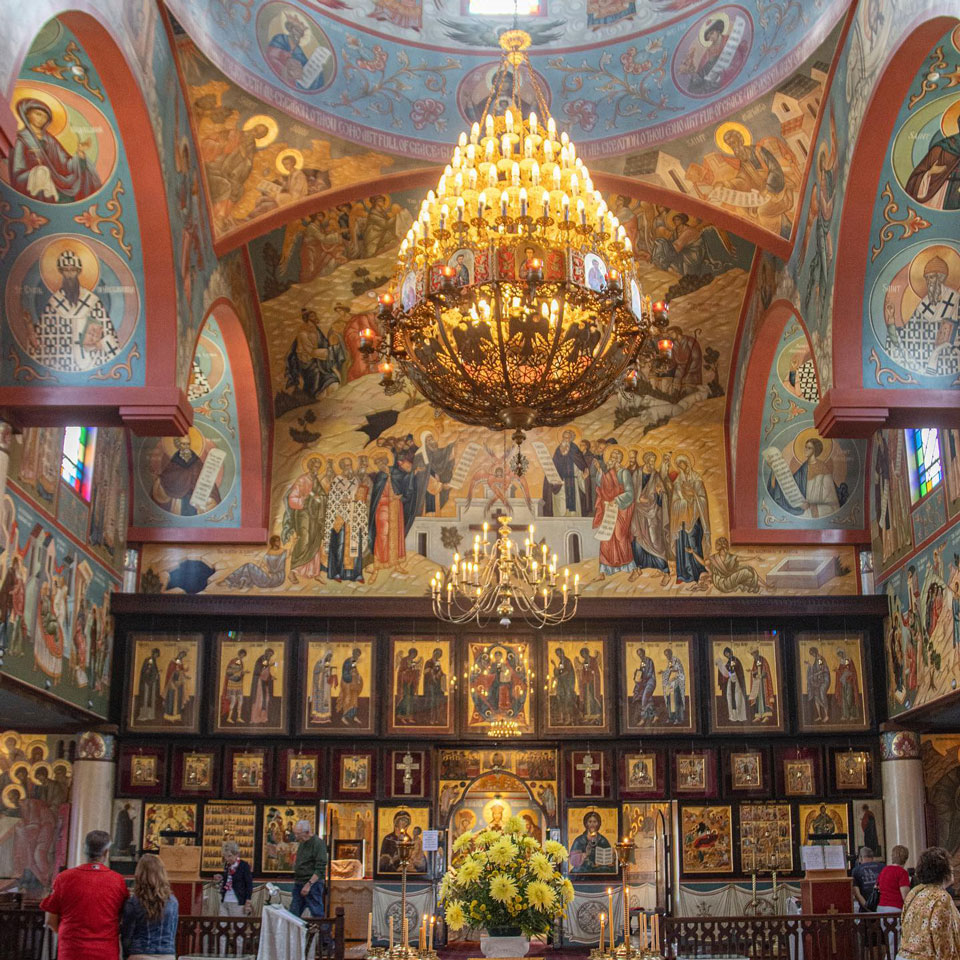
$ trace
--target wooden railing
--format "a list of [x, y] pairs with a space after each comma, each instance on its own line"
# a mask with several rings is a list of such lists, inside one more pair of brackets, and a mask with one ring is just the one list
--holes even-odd
[[[177, 954], [183, 956], [235, 957], [258, 955], [261, 918], [229, 918], [206, 916], [180, 916], [177, 931]], [[56, 954], [52, 934], [44, 926], [44, 912], [34, 907], [0, 910], [0, 960], [55, 960]], [[338, 906], [334, 918], [304, 918], [307, 926], [305, 958], [311, 956], [314, 946], [316, 960], [344, 960], [344, 909]]]
[[52, 932], [44, 925], [45, 916], [44, 912], [35, 907], [11, 907], [8, 902], [0, 911], [0, 960], [51, 960], [55, 955]]
[[670, 960], [721, 957], [763, 960], [895, 960], [899, 938], [899, 914], [836, 914], [758, 917], [666, 917], [662, 924], [665, 959]]

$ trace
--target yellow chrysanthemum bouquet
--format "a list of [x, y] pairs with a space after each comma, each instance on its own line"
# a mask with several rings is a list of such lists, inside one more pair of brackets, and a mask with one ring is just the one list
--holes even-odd
[[556, 841], [541, 842], [527, 835], [525, 822], [520, 817], [510, 817], [505, 821], [502, 832], [488, 829], [479, 832], [462, 834], [454, 843], [451, 866], [441, 880], [439, 893], [449, 928], [455, 931], [467, 926], [486, 930], [490, 936], [515, 935], [518, 930], [527, 937], [546, 933], [574, 896], [572, 884], [559, 871], [567, 855], [566, 849]]

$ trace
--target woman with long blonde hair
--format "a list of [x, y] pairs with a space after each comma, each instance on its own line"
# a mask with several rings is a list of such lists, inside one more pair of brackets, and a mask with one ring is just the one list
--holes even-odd
[[121, 936], [126, 960], [176, 960], [176, 934], [178, 922], [178, 903], [172, 892], [165, 868], [158, 856], [144, 853], [137, 865], [132, 893], [124, 907], [121, 923]]

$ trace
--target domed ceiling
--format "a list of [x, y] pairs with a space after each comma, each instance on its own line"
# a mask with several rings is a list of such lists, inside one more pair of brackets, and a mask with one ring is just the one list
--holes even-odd
[[[206, 56], [241, 87], [295, 119], [354, 142], [429, 162], [447, 162], [450, 135], [479, 117], [499, 67], [498, 36], [513, 25], [515, 17], [487, 13], [513, 9], [513, 3], [500, 0], [278, 0], [256, 5], [252, 0], [169, 0], [167, 5]], [[646, 149], [705, 127], [773, 90], [793, 73], [827, 37], [848, 6], [838, 0], [808, 3], [743, 0], [738, 4], [690, 0], [522, 0], [516, 22], [532, 36], [532, 60], [556, 116], [588, 155]], [[521, 80], [520, 98], [536, 103], [530, 82]]]

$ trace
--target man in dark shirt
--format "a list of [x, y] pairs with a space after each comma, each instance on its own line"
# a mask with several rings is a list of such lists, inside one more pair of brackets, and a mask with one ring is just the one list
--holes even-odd
[[852, 874], [854, 895], [860, 910], [865, 911], [884, 865], [883, 861], [874, 858], [872, 849], [866, 846], [862, 846], [859, 851], [858, 863], [853, 869]]
[[295, 825], [294, 832], [298, 847], [294, 868], [294, 886], [290, 909], [299, 918], [307, 907], [313, 917], [321, 917], [325, 916], [324, 905], [325, 878], [328, 858], [325, 841], [314, 834], [308, 821], [302, 820]]
[[122, 876], [106, 867], [104, 862], [111, 842], [110, 834], [95, 829], [86, 835], [84, 844], [86, 862], [56, 875], [51, 893], [41, 901], [40, 908], [46, 912], [46, 924], [58, 934], [58, 957], [62, 960], [119, 960], [119, 940], [121, 911], [129, 894]]

